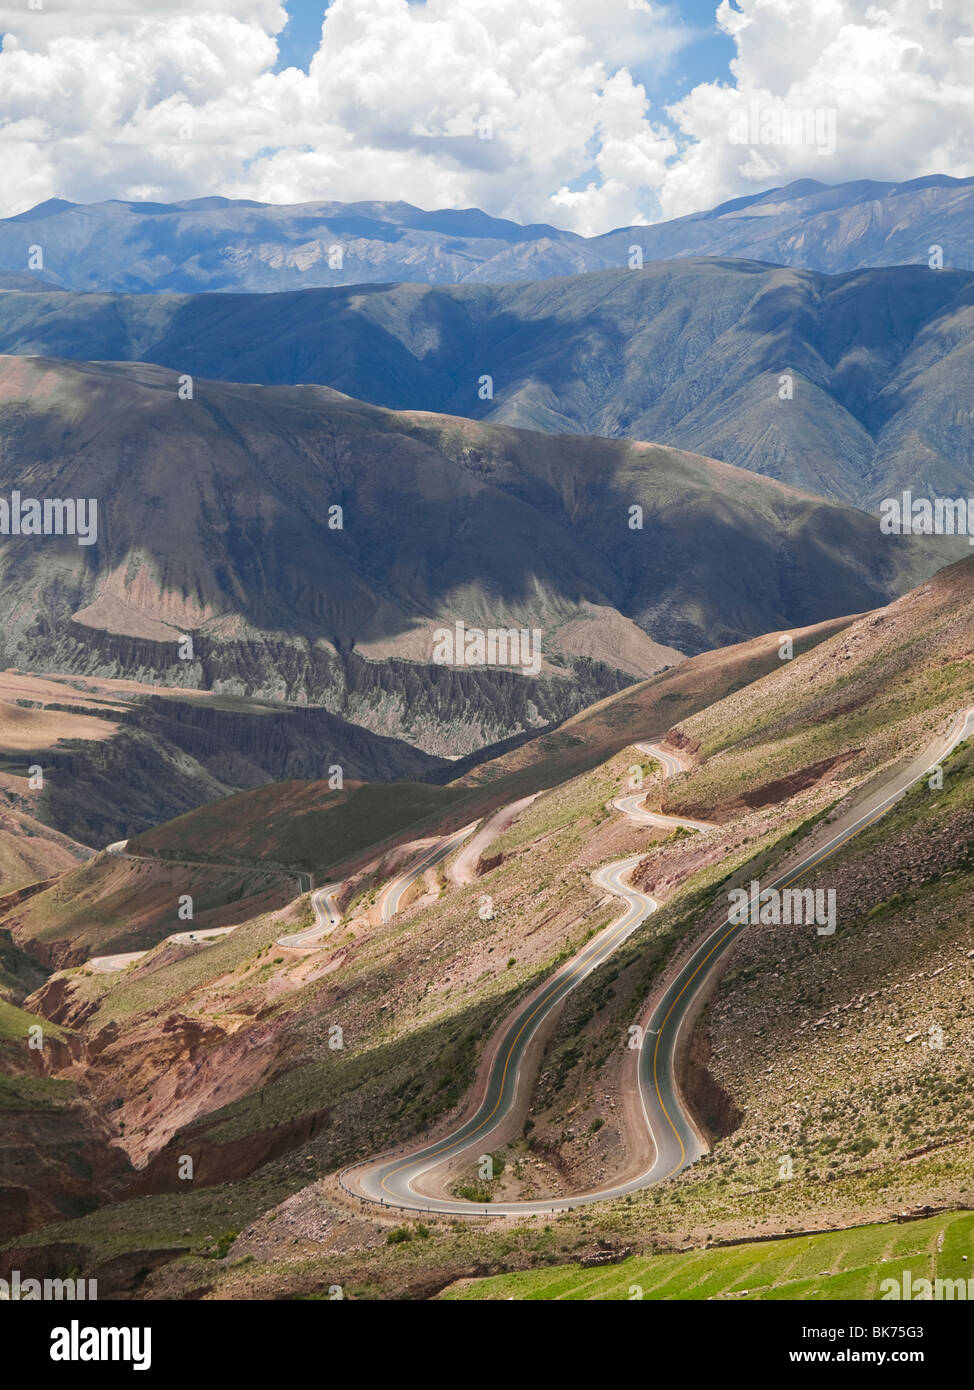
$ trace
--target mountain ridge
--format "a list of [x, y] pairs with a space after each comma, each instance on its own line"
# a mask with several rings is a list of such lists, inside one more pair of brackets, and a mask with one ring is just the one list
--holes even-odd
[[587, 275], [498, 286], [368, 285], [256, 295], [82, 295], [50, 290], [0, 293], [0, 352], [61, 358], [146, 361], [213, 379], [281, 385], [318, 383], [387, 409], [425, 410], [538, 430], [645, 439], [742, 466], [816, 494], [869, 508], [908, 487], [950, 497], [974, 488], [974, 452], [963, 402], [974, 390], [974, 274], [918, 266], [859, 271], [833, 276], [742, 261], [685, 259]]
[[713, 208], [652, 224], [621, 227], [589, 238], [545, 223], [522, 224], [472, 208], [421, 209], [403, 201], [313, 202], [283, 205], [211, 196], [161, 203], [115, 199], [80, 205], [56, 197], [0, 221], [0, 271], [26, 271], [30, 247], [40, 245], [46, 268], [41, 274], [68, 289], [134, 292], [264, 291], [371, 282], [498, 283], [625, 267], [635, 246], [646, 261], [691, 256], [729, 256], [834, 273], [876, 265], [927, 264], [933, 243], [942, 246], [945, 265], [974, 270], [974, 180], [934, 174], [898, 183], [862, 179], [830, 186], [808, 178], [732, 199]]
[[[381, 410], [319, 386], [257, 387], [194, 379], [192, 399], [181, 399], [184, 377], [158, 366], [0, 358], [0, 490], [29, 489], [32, 496], [101, 498], [97, 544], [79, 546], [71, 536], [7, 536], [0, 554], [0, 613], [3, 661], [23, 669], [109, 676], [324, 706], [374, 732], [405, 738], [430, 753], [452, 757], [554, 721], [695, 651], [876, 606], [927, 576], [954, 555], [938, 538], [883, 536], [873, 518], [730, 465], [650, 444], [534, 433], [453, 417]], [[540, 632], [538, 680], [506, 665], [436, 664], [436, 632], [459, 621], [470, 628]]]

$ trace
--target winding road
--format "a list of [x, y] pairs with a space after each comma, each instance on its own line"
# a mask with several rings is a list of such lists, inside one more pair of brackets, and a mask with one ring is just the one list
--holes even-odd
[[[602, 867], [592, 876], [595, 883], [625, 901], [624, 914], [589, 943], [516, 1009], [487, 1050], [487, 1076], [477, 1078], [482, 1096], [474, 1112], [450, 1134], [399, 1153], [350, 1165], [339, 1174], [339, 1184], [352, 1196], [393, 1208], [458, 1216], [506, 1215], [515, 1216], [563, 1210], [623, 1196], [664, 1180], [694, 1162], [706, 1149], [677, 1086], [677, 1056], [684, 1029], [706, 987], [714, 981], [724, 958], [746, 925], [725, 919], [694, 950], [653, 999], [640, 1023], [644, 1044], [634, 1051], [639, 1100], [653, 1156], [641, 1172], [625, 1181], [569, 1197], [483, 1205], [422, 1191], [422, 1183], [432, 1186], [433, 1171], [461, 1160], [470, 1166], [487, 1153], [512, 1116], [525, 1057], [533, 1037], [573, 989], [609, 958], [658, 907], [655, 901], [625, 880], [642, 855]], [[973, 707], [959, 713], [945, 736], [835, 822], [832, 837], [803, 856], [775, 881], [760, 888], [785, 889], [839, 850], [858, 833], [878, 819], [920, 779], [928, 776], [974, 729]], [[681, 769], [678, 761], [655, 744], [636, 745], [659, 760], [668, 778]], [[621, 798], [626, 815], [654, 815], [628, 803], [642, 800], [643, 795]], [[699, 821], [692, 828], [706, 829]]]
[[382, 922], [388, 922], [399, 911], [403, 898], [408, 890], [422, 874], [440, 862], [461, 845], [474, 830], [478, 823], [474, 822], [440, 840], [413, 865], [388, 884], [379, 895], [378, 902]]
[[[439, 841], [414, 864], [386, 886], [379, 897], [381, 920], [386, 923], [395, 915], [408, 888], [426, 871], [445, 858], [467, 838], [480, 822], [475, 822]], [[312, 891], [311, 904], [316, 918], [313, 926], [277, 938], [275, 944], [288, 949], [313, 949], [340, 924], [343, 916], [334, 896], [341, 888], [341, 883], [330, 883]], [[135, 854], [127, 848], [129, 841], [121, 840], [106, 846], [106, 853], [135, 860], [150, 859], [154, 862], [193, 868], [223, 868], [236, 872], [247, 866], [232, 863], [220, 864], [210, 861], [163, 860], [156, 856]], [[148, 951], [91, 956], [85, 966], [96, 974], [116, 973], [144, 958]], [[170, 944], [204, 946], [235, 930], [235, 925], [218, 928], [202, 928], [176, 933], [163, 939]], [[275, 870], [298, 879], [302, 892], [312, 890], [313, 878], [305, 871]], [[495, 833], [502, 827], [498, 821]]]
[[276, 944], [287, 948], [298, 949], [316, 946], [325, 937], [331, 934], [342, 920], [342, 914], [334, 896], [341, 888], [341, 883], [330, 883], [319, 888], [312, 893], [311, 903], [315, 916], [315, 924], [309, 928], [277, 938]]
[[[167, 859], [152, 855], [138, 855], [129, 850], [127, 840], [120, 840], [105, 846], [105, 852], [114, 856], [139, 861], [148, 860], [170, 866], [229, 870], [238, 873], [248, 867], [239, 864]], [[172, 934], [163, 939], [167, 944], [194, 946], [206, 946], [236, 930], [236, 925], [208, 928], [204, 926]], [[149, 952], [141, 951], [91, 956], [85, 964], [86, 968], [97, 974], [117, 973], [143, 959]], [[317, 896], [332, 892], [338, 885], [327, 885], [311, 898], [316, 917], [316, 926], [294, 936], [308, 937], [324, 935], [338, 924], [340, 913], [336, 920], [326, 919], [322, 912], [336, 910], [333, 903], [323, 910], [316, 901]], [[302, 892], [310, 890], [314, 881], [307, 871], [274, 869], [258, 871], [274, 873], [297, 879]], [[280, 938], [277, 944], [284, 945], [286, 938]]]
[[[713, 828], [713, 823], [674, 817], [650, 811], [643, 806], [646, 796], [645, 789], [616, 799], [610, 805], [629, 817], [633, 823], [673, 829], [681, 826], [701, 833]], [[673, 777], [686, 770], [677, 758], [657, 744], [647, 743], [636, 743], [637, 750], [654, 758], [662, 766], [665, 778]]]

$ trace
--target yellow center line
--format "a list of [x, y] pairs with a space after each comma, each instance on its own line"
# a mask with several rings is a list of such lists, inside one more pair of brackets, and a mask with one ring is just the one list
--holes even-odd
[[[682, 1139], [667, 1110], [660, 1091], [657, 1067], [659, 1047], [665, 1027], [676, 1005], [704, 965], [729, 937], [749, 923], [736, 923], [718, 941], [689, 978], [674, 1000], [660, 1026], [654, 1050], [653, 1067], [654, 1084], [660, 1107], [680, 1145], [681, 1155], [679, 1162], [658, 1181], [664, 1181], [680, 1169], [685, 1158], [685, 1150]], [[781, 885], [782, 890], [788, 887], [813, 868], [817, 868], [833, 854], [850, 843], [853, 838], [873, 824], [891, 808], [891, 803], [884, 803], [870, 818], [859, 825], [819, 857], [801, 867]], [[927, 769], [927, 773], [923, 773], [905, 788], [903, 794], [924, 777], [932, 769]]]
[[637, 905], [632, 903], [605, 941], [594, 943], [589, 956], [582, 955], [567, 974], [553, 982], [551, 987], [525, 1019], [509, 1046], [502, 1071], [498, 1097], [490, 1112], [476, 1129], [445, 1146], [427, 1153], [421, 1151], [410, 1156], [406, 1161], [386, 1175], [379, 1186], [388, 1191], [386, 1184], [391, 1178], [416, 1162], [437, 1157], [473, 1139], [492, 1119], [502, 1100], [509, 1066], [515, 1049], [525, 1029], [547, 1001], [602, 952], [612, 945], [624, 929], [631, 925], [627, 920]]
[[[419, 1162], [435, 1158], [467, 1144], [489, 1124], [501, 1104], [508, 1071], [515, 1049], [526, 1028], [547, 1002], [601, 955], [606, 954], [626, 929], [634, 924], [627, 920], [639, 905], [631, 902], [628, 910], [603, 941], [594, 943], [591, 952], [582, 954], [567, 973], [553, 981], [550, 988], [523, 1021], [507, 1050], [501, 1074], [498, 1097], [489, 1113], [474, 1130], [434, 1150], [415, 1152], [383, 1178], [380, 1187], [388, 1192], [387, 1182], [399, 1173]], [[695, 968], [671, 1003], [658, 1030], [653, 1056], [653, 1080], [659, 1106], [680, 1146], [680, 1160], [659, 1181], [665, 1181], [682, 1167], [686, 1157], [686, 1150], [681, 1135], [667, 1109], [661, 1093], [658, 1071], [659, 1050], [665, 1029], [677, 1005], [707, 963], [728, 939], [750, 923], [730, 924], [728, 919], [723, 925], [728, 927]], [[779, 886], [784, 889], [821, 864], [884, 815], [896, 800], [919, 782], [951, 752], [956, 745], [971, 714], [970, 710], [958, 717], [964, 720], [953, 743], [927, 771], [911, 781], [903, 790], [886, 801], [867, 819], [857, 825], [817, 857], [813, 856]]]

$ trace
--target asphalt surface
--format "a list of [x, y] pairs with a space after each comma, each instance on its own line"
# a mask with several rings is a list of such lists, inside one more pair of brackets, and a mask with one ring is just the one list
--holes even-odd
[[[315, 927], [278, 939], [276, 944], [284, 946], [312, 945], [335, 928], [341, 920], [341, 915], [331, 896], [341, 885], [329, 884], [316, 891], [311, 897], [316, 919]], [[163, 939], [168, 943], [192, 946], [206, 946], [235, 930], [236, 924], [225, 927], [206, 928], [202, 927], [170, 935]], [[148, 951], [91, 956], [85, 966], [96, 974], [116, 973], [144, 958]], [[128, 840], [122, 840], [106, 845], [105, 853], [137, 860], [156, 857], [136, 855], [127, 849]], [[242, 866], [231, 864], [197, 863], [193, 861], [163, 860], [168, 864], [181, 864], [189, 867], [224, 868], [238, 872]], [[305, 871], [278, 871], [297, 878], [302, 892], [311, 890], [313, 884], [312, 876]]]
[[312, 893], [311, 904], [315, 914], [315, 925], [302, 931], [279, 937], [276, 944], [289, 948], [302, 948], [315, 946], [326, 936], [333, 932], [342, 920], [342, 914], [333, 896], [341, 887], [341, 883], [331, 883], [323, 886]]
[[443, 860], [463, 843], [476, 827], [476, 821], [439, 841], [407, 870], [389, 883], [379, 896], [381, 920], [386, 923], [399, 911], [404, 897], [407, 891], [423, 873]]
[[[476, 828], [476, 821], [439, 841], [413, 865], [389, 884], [380, 896], [380, 908], [383, 922], [390, 920], [399, 909], [406, 891], [423, 873], [453, 852]], [[313, 949], [341, 923], [342, 915], [334, 896], [341, 887], [341, 883], [329, 883], [312, 892], [311, 901], [316, 921], [312, 927], [277, 938], [276, 944], [289, 949]], [[97, 974], [115, 973], [143, 958], [148, 952], [132, 952], [90, 957], [87, 967]], [[184, 945], [204, 946], [237, 928], [231, 926], [182, 932], [164, 938], [167, 942]], [[121, 840], [106, 846], [106, 852], [113, 855], [136, 859], [152, 857], [135, 855], [127, 849], [128, 840]], [[298, 878], [302, 891], [309, 891], [313, 884], [312, 876], [304, 871], [293, 871], [292, 875]], [[231, 864], [221, 865], [206, 863], [203, 867], [223, 867], [237, 871], [242, 866]], [[185, 861], [191, 867], [199, 867], [191, 861]], [[168, 860], [169, 864], [184, 862]]]
[[[705, 1149], [676, 1086], [676, 1059], [682, 1032], [700, 995], [716, 975], [724, 957], [747, 924], [725, 920], [699, 944], [652, 1003], [642, 1023], [644, 1040], [638, 1056], [639, 1099], [655, 1156], [645, 1169], [630, 1180], [573, 1196], [535, 1201], [481, 1204], [422, 1193], [416, 1186], [441, 1165], [462, 1155], [471, 1165], [491, 1150], [491, 1141], [510, 1115], [517, 1093], [520, 1069], [530, 1042], [547, 1016], [560, 1007], [565, 997], [618, 949], [658, 906], [653, 899], [624, 881], [641, 856], [605, 866], [592, 876], [595, 882], [625, 901], [624, 915], [585, 946], [574, 959], [563, 966], [506, 1021], [487, 1073], [485, 1093], [474, 1114], [447, 1136], [395, 1154], [349, 1166], [338, 1175], [342, 1187], [352, 1195], [390, 1207], [459, 1216], [518, 1216], [563, 1210], [623, 1196], [664, 1180], [695, 1161]], [[974, 706], [958, 715], [944, 739], [913, 761], [908, 768], [868, 794], [862, 803], [838, 822], [830, 838], [804, 856], [777, 879], [760, 887], [784, 889], [828, 858], [881, 815], [974, 731]], [[669, 754], [664, 759], [655, 745], [639, 745], [660, 760], [668, 777], [683, 769]]]
[[[643, 805], [647, 794], [644, 789], [616, 799], [610, 804], [636, 824], [651, 825], [663, 828], [675, 829], [679, 826], [687, 827], [698, 832], [704, 832], [713, 828], [712, 823], [670, 816], [648, 810]], [[638, 750], [654, 758], [663, 768], [665, 777], [670, 778], [685, 770], [680, 762], [659, 745], [651, 743], [640, 743], [635, 745]]]
[[468, 886], [476, 881], [478, 863], [483, 853], [498, 836], [504, 832], [537, 797], [540, 793], [534, 793], [503, 806], [478, 824], [475, 834], [468, 839], [448, 869], [449, 878], [458, 886]]

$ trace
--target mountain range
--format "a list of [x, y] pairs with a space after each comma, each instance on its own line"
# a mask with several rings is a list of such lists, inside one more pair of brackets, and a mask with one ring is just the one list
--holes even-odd
[[[86, 1274], [108, 1299], [426, 1298], [501, 1275], [500, 1289], [691, 1298], [875, 1297], [880, 1274], [914, 1260], [966, 1276], [974, 1154], [970, 1130], [974, 876], [970, 727], [974, 727], [974, 558], [965, 538], [885, 535], [869, 510], [891, 493], [974, 494], [974, 179], [790, 186], [674, 222], [585, 238], [463, 211], [422, 212], [405, 204], [47, 203], [0, 226], [0, 610], [0, 1276]], [[433, 1141], [444, 1151], [496, 1079], [501, 1122], [468, 1120], [455, 1161], [406, 1212], [352, 1200], [347, 1165]], [[756, 921], [725, 956], [729, 888], [758, 880], [832, 893], [834, 934]], [[653, 1100], [673, 1094], [706, 1151], [685, 1171], [571, 1211], [641, 1165]], [[538, 662], [443, 659], [444, 639], [489, 630], [528, 636]], [[491, 1222], [489, 1202], [544, 1202], [557, 1216]], [[476, 1229], [432, 1211], [442, 1192], [477, 1215]], [[933, 1226], [847, 1228], [937, 1212]]]
[[915, 266], [859, 271], [835, 277], [741, 261], [680, 260], [560, 279], [504, 285], [362, 286], [269, 295], [110, 295], [12, 289], [0, 295], [0, 352], [93, 360], [143, 360], [209, 378], [270, 384], [319, 383], [377, 405], [469, 416], [531, 429], [650, 440], [736, 464], [820, 495], [871, 508], [905, 488], [950, 497], [974, 491], [974, 454], [967, 401], [974, 395], [974, 274]]
[[287, 206], [209, 196], [173, 203], [112, 200], [84, 206], [56, 198], [0, 222], [0, 271], [22, 272], [32, 263], [40, 276], [66, 289], [133, 292], [221, 290], [262, 291], [380, 282], [499, 283], [627, 267], [634, 246], [646, 261], [692, 256], [733, 257], [833, 272], [878, 265], [927, 264], [934, 244], [940, 246], [945, 266], [974, 270], [974, 180], [934, 175], [897, 184], [863, 180], [832, 186], [810, 179], [729, 201], [713, 209], [656, 224], [627, 227], [589, 238], [545, 224], [523, 225], [470, 208], [425, 211], [404, 202], [314, 202]]
[[[582, 705], [706, 648], [875, 606], [925, 577], [956, 553], [947, 538], [884, 536], [873, 518], [729, 465], [654, 445], [538, 433], [419, 412], [388, 412], [320, 387], [256, 387], [194, 379], [191, 399], [181, 398], [183, 378], [162, 367], [6, 357], [0, 360], [0, 496], [92, 499], [98, 506], [95, 544], [67, 535], [8, 535], [0, 553], [0, 618], [4, 663], [38, 671], [72, 671], [323, 706], [377, 733], [404, 737], [429, 753], [452, 756], [564, 718]], [[524, 629], [541, 633], [539, 679], [511, 667], [436, 663], [437, 633], [459, 622], [476, 629]]]

